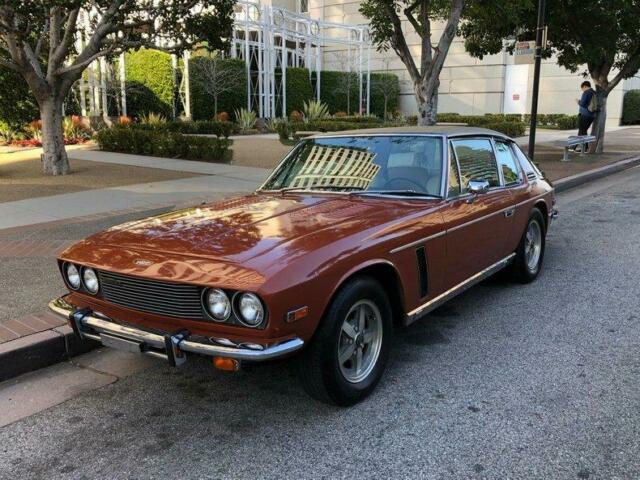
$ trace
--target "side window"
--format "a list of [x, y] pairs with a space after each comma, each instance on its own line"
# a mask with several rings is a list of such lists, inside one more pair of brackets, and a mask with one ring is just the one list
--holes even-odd
[[524, 171], [529, 180], [534, 180], [537, 178], [541, 178], [544, 176], [542, 174], [535, 165], [522, 151], [517, 144], [513, 143], [512, 145], [512, 149], [515, 153], [519, 161], [521, 167]]
[[450, 146], [449, 151], [449, 163], [448, 186], [448, 197], [452, 197], [459, 196], [461, 193], [459, 172], [457, 162], [452, 148]]
[[520, 169], [518, 168], [517, 161], [514, 156], [512, 151], [505, 142], [497, 141], [495, 142], [496, 148], [496, 159], [499, 167], [502, 172], [505, 186], [510, 186], [519, 184], [522, 180]]
[[495, 187], [500, 186], [500, 183], [496, 161], [494, 156], [491, 142], [487, 139], [463, 139], [451, 141], [459, 162], [462, 193], [468, 192], [468, 184], [470, 180], [484, 180], [488, 181], [490, 187]]

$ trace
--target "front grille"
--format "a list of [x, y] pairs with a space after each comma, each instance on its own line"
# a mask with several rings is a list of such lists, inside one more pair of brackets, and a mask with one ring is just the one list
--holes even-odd
[[201, 288], [192, 285], [150, 280], [139, 277], [134, 277], [101, 271], [99, 273], [102, 297], [106, 301], [124, 307], [144, 312], [173, 317], [199, 320], [204, 319], [201, 303]]

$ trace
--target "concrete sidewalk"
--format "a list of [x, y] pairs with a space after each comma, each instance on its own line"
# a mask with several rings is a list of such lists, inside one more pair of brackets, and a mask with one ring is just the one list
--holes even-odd
[[109, 152], [96, 150], [75, 150], [68, 153], [70, 161], [74, 159], [133, 166], [176, 171], [193, 173], [205, 175], [215, 175], [229, 178], [252, 181], [256, 183], [262, 182], [269, 173], [268, 169], [216, 163], [185, 160]]
[[190, 199], [209, 197], [214, 198], [226, 195], [251, 191], [260, 183], [254, 179], [250, 180], [212, 175], [185, 179], [85, 191], [46, 197], [35, 198], [0, 204], [0, 229], [10, 228], [114, 211], [149, 208], [186, 202]]

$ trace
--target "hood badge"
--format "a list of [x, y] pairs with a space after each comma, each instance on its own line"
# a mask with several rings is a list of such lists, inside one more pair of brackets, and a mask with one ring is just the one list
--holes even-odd
[[135, 261], [134, 259], [134, 264], [140, 266], [149, 266], [153, 264], [153, 262], [149, 260], [145, 259], [136, 259]]

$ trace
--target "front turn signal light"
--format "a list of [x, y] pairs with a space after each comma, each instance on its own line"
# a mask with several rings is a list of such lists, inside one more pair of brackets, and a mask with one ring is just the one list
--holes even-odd
[[237, 372], [240, 367], [240, 362], [235, 359], [224, 357], [217, 357], [217, 356], [213, 358], [213, 364], [216, 369], [231, 372]]

